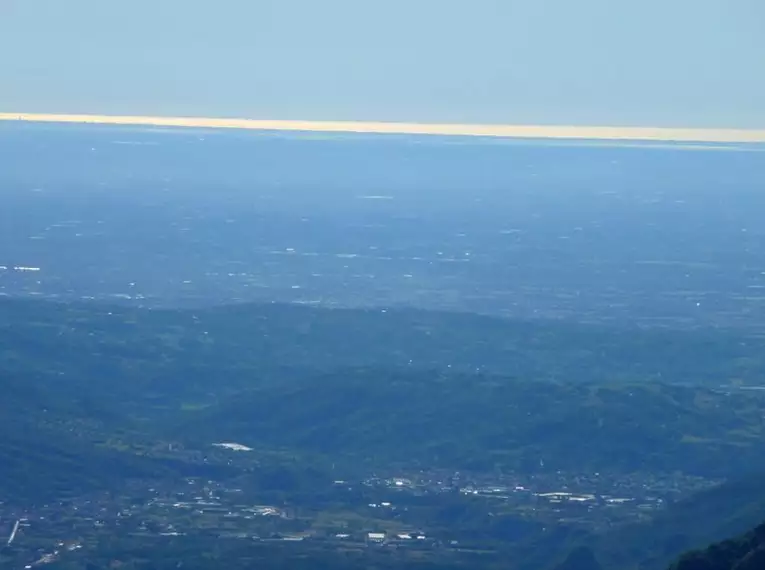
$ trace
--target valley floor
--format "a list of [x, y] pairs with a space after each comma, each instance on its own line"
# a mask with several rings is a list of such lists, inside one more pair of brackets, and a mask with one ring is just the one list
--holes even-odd
[[[515, 473], [475, 474], [438, 469], [426, 470], [394, 469], [360, 478], [344, 477], [338, 472], [335, 479], [317, 482], [313, 492], [264, 492], [253, 489], [247, 476], [218, 481], [202, 478], [132, 481], [119, 493], [101, 492], [35, 505], [7, 502], [0, 505], [0, 519], [6, 522], [10, 534], [0, 559], [9, 568], [27, 568], [51, 564], [78, 564], [101, 556], [104, 544], [112, 544], [109, 558], [118, 554], [112, 543], [120, 540], [127, 552], [151, 549], [188, 551], [207, 541], [215, 541], [223, 551], [246, 544], [257, 550], [288, 549], [293, 555], [380, 549], [396, 550], [398, 556], [451, 561], [458, 565], [466, 553], [497, 556], [513, 544], [534, 535], [547, 527], [565, 527], [596, 533], [630, 522], [644, 520], [674, 501], [715, 485], [715, 481], [672, 474], [639, 473], [622, 475], [545, 472], [529, 475]], [[250, 460], [246, 451], [226, 449], [217, 458], [234, 463], [246, 471]]]

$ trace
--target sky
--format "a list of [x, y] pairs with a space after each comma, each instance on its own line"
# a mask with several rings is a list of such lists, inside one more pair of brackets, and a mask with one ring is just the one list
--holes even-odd
[[231, 117], [275, 119], [638, 126], [765, 128], [765, 2], [757, 0], [267, 0], [0, 0], [0, 112], [75, 113]]

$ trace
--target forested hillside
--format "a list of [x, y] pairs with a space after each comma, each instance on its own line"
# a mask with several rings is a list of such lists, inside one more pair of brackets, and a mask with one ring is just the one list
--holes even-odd
[[704, 549], [691, 552], [684, 555], [669, 570], [762, 570], [765, 566], [765, 523], [751, 531], [734, 539], [726, 540], [712, 545]]
[[481, 469], [503, 468], [532, 470], [542, 462], [550, 469], [646, 471], [679, 471], [717, 477], [765, 465], [761, 406], [765, 400], [737, 392], [730, 394], [705, 389], [650, 383], [569, 384], [477, 374], [465, 375], [386, 368], [352, 368], [318, 376], [308, 376], [259, 387], [221, 403], [185, 411], [177, 436], [257, 442], [360, 460], [375, 458], [380, 461], [416, 462]]

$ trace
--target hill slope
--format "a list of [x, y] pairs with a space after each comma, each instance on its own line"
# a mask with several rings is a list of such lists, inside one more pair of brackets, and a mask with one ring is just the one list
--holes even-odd
[[[0, 369], [10, 372], [18, 370], [54, 385], [83, 381], [90, 392], [101, 390], [100, 396], [135, 393], [205, 393], [213, 383], [216, 389], [250, 387], [254, 380], [283, 373], [286, 368], [319, 372], [359, 366], [406, 367], [467, 373], [481, 372], [537, 380], [557, 380], [567, 382], [661, 381], [667, 383], [708, 384], [715, 387], [732, 380], [759, 383], [765, 375], [765, 341], [726, 331], [670, 331], [573, 324], [554, 321], [510, 321], [473, 315], [402, 310], [330, 310], [291, 305], [248, 305], [197, 310], [161, 311], [82, 304], [60, 304], [36, 301], [0, 299]], [[109, 380], [130, 374], [130, 384]]]
[[485, 469], [500, 467], [533, 470], [543, 461], [547, 468], [586, 471], [679, 471], [717, 477], [765, 464], [761, 410], [762, 398], [742, 393], [724, 394], [709, 390], [657, 384], [570, 384], [528, 381], [496, 376], [442, 374], [403, 369], [355, 368], [315, 377], [307, 376], [253, 389], [221, 404], [186, 412], [176, 434], [190, 436], [252, 442], [361, 459], [366, 458]]
[[[733, 378], [754, 382], [765, 373], [763, 341], [722, 331], [704, 333], [621, 329], [556, 322], [515, 322], [470, 315], [401, 310], [324, 310], [292, 305], [250, 305], [199, 310], [168, 311], [4, 299], [0, 301], [0, 381], [4, 382], [5, 426], [0, 444], [5, 450], [5, 480], [10, 481], [37, 457], [43, 472], [68, 473], [66, 462], [85, 457], [106, 476], [114, 462], [137, 459], [95, 445], [115, 430], [126, 429], [136, 421], [155, 438], [184, 433], [207, 445], [211, 438], [257, 439], [261, 444], [388, 461], [413, 460], [478, 467], [550, 465], [563, 468], [674, 469], [721, 476], [762, 463], [762, 420], [756, 395], [734, 391], [728, 394], [689, 386], [704, 383], [716, 386]], [[24, 448], [27, 460], [15, 459]]]
[[630, 525], [607, 534], [597, 541], [596, 552], [606, 568], [614, 567], [623, 569], [638, 568], [642, 570], [661, 570], [684, 551], [701, 547], [724, 538], [741, 534], [765, 519], [765, 473], [757, 472], [742, 478], [733, 479], [717, 487], [698, 493], [670, 506], [647, 523]]
[[25, 499], [42, 500], [99, 488], [112, 487], [127, 478], [168, 475], [173, 471], [156, 462], [100, 446], [86, 434], [98, 433], [103, 434], [109, 433], [109, 429], [99, 418], [78, 404], [48, 395], [43, 391], [16, 378], [0, 375], [0, 390], [3, 396], [0, 400], [0, 488], [5, 499]]
[[177, 458], [162, 457], [142, 448], [143, 441], [160, 439], [163, 435], [149, 426], [138, 426], [107, 401], [97, 402], [89, 396], [51, 392], [21, 376], [11, 376], [0, 372], [0, 495], [0, 501], [40, 502], [95, 490], [118, 489], [129, 479], [176, 477], [221, 471], [217, 466], [202, 466]]
[[[583, 559], [578, 554], [591, 549], [596, 560], [606, 569], [633, 570], [664, 570], [685, 552], [698, 549], [732, 536], [742, 535], [765, 519], [765, 473], [759, 472], [743, 478], [735, 479], [671, 504], [643, 522], [624, 525], [599, 535], [579, 537], [568, 547], [574, 559]], [[524, 558], [523, 570], [534, 570], [547, 567], [559, 570], [568, 560], [561, 561], [560, 548], [565, 545], [560, 541], [556, 544], [546, 544], [535, 538], [528, 544], [523, 545], [518, 557]], [[673, 568], [673, 570], [692, 570], [684, 568]]]
[[705, 549], [687, 553], [671, 566], [670, 570], [762, 570], [765, 566], [765, 523], [751, 531], [737, 538], [714, 544]]

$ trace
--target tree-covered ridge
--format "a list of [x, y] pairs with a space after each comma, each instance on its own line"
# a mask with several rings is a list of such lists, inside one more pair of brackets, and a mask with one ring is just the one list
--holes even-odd
[[542, 464], [548, 469], [647, 471], [677, 471], [723, 477], [739, 469], [765, 468], [761, 399], [744, 394], [654, 383], [576, 384], [524, 380], [488, 375], [459, 375], [403, 369], [353, 368], [315, 377], [307, 376], [262, 386], [218, 404], [186, 411], [177, 433], [190, 437], [259, 442], [279, 447], [388, 462], [411, 462], [486, 470], [495, 468], [535, 470]]
[[[213, 440], [238, 439], [262, 446], [353, 460], [420, 462], [457, 467], [530, 469], [539, 467], [556, 468], [684, 471], [719, 476], [762, 464], [762, 419], [757, 392], [716, 390], [692, 385], [694, 377], [717, 387], [745, 368], [752, 375], [759, 365], [752, 352], [761, 341], [719, 331], [719, 338], [700, 333], [611, 329], [557, 322], [515, 322], [468, 315], [414, 311], [324, 310], [288, 305], [251, 305], [200, 310], [167, 311], [2, 299], [0, 307], [0, 370], [10, 414], [4, 421], [32, 426], [23, 432], [47, 445], [66, 435], [79, 435], [77, 446], [105, 442], [124, 432], [149, 440], [187, 440], [202, 446]], [[55, 429], [55, 436], [33, 436], [46, 425]], [[719, 376], [706, 366], [715, 361]], [[67, 438], [60, 447], [74, 449]]]
[[[765, 374], [765, 340], [727, 331], [673, 331], [576, 324], [556, 321], [514, 321], [464, 314], [395, 309], [331, 310], [294, 305], [244, 305], [193, 310], [167, 311], [79, 304], [63, 304], [7, 299], [0, 301], [0, 362], [6, 371], [22, 366], [28, 373], [30, 359], [44, 352], [46, 361], [37, 363], [36, 372], [43, 376], [55, 366], [57, 375], [74, 380], [87, 376], [90, 390], [96, 390], [104, 384], [89, 382], [95, 376], [104, 377], [130, 369], [143, 379], [143, 388], [201, 390], [206, 376], [225, 374], [227, 387], [251, 386], [254, 376], [291, 368], [326, 371], [359, 366], [410, 367], [468, 373], [481, 372], [536, 380], [585, 381], [658, 381], [666, 383], [708, 384], [715, 386], [729, 382], [760, 383]], [[172, 375], [183, 369], [183, 382], [167, 373], [170, 366]], [[87, 353], [87, 369], [80, 359]]]
[[705, 549], [687, 553], [671, 566], [670, 570], [762, 570], [765, 566], [765, 523], [740, 537], [713, 544]]
[[727, 537], [741, 535], [765, 519], [765, 470], [743, 476], [733, 477], [727, 482], [668, 505], [666, 509], [658, 512], [645, 521], [618, 527], [603, 534], [582, 538], [582, 545], [591, 548], [605, 569], [632, 570], [664, 570], [685, 551], [703, 548], [707, 545]]
[[152, 428], [144, 433], [109, 400], [97, 405], [88, 395], [50, 393], [44, 386], [36, 387], [34, 378], [0, 372], [0, 493], [4, 500], [31, 500], [37, 502], [75, 495], [87, 491], [118, 488], [131, 478], [155, 478], [172, 477], [199, 472], [199, 467], [159, 456], [151, 456], [139, 445], [132, 447], [123, 443], [155, 440], [162, 436]]

